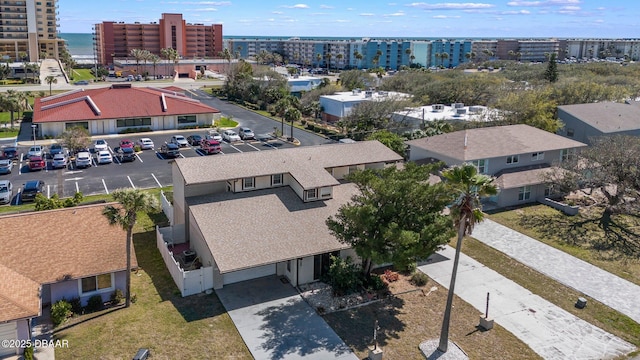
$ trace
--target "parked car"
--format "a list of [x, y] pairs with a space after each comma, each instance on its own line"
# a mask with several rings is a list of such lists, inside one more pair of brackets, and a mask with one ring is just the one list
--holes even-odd
[[241, 140], [237, 133], [232, 130], [225, 130], [222, 135], [223, 139], [228, 142], [232, 142], [239, 141]]
[[255, 139], [255, 135], [251, 129], [247, 127], [240, 127], [239, 130], [239, 135], [242, 140], [253, 139]]
[[99, 151], [97, 157], [97, 163], [100, 164], [107, 164], [112, 163], [113, 160], [111, 154], [108, 150], [101, 150], [103, 151]]
[[6, 180], [2, 180], [1, 182], [0, 180], [0, 204], [6, 204], [10, 203], [13, 196], [12, 184], [10, 181]]
[[177, 144], [173, 143], [166, 143], [161, 146], [159, 153], [161, 154], [165, 157], [169, 157], [174, 158], [180, 156], [180, 152], [179, 147]]
[[29, 158], [33, 156], [37, 156], [42, 157], [43, 155], [43, 147], [40, 145], [34, 145], [30, 147], [27, 153], [27, 158]]
[[154, 144], [152, 140], [148, 138], [142, 138], [138, 140], [138, 144], [142, 150], [153, 150], [154, 148]]
[[214, 130], [210, 130], [208, 134], [206, 136], [205, 134], [205, 139], [211, 139], [215, 140], [219, 142], [223, 141], [222, 136], [218, 131]]
[[197, 134], [192, 134], [194, 135], [189, 135], [187, 138], [187, 142], [192, 146], [199, 146], [202, 140], [203, 140], [202, 136]]
[[55, 143], [57, 144], [52, 144], [49, 148], [49, 154], [53, 157], [57, 154], [61, 153], [65, 153], [65, 150], [61, 144], [59, 144]]
[[44, 181], [40, 180], [32, 180], [25, 183], [22, 190], [21, 195], [21, 201], [24, 202], [30, 201], [34, 201], [37, 194], [42, 194], [45, 185]]
[[30, 171], [41, 170], [46, 168], [46, 163], [43, 157], [34, 155], [30, 157], [29, 158], [29, 167]]
[[175, 144], [179, 146], [180, 147], [185, 147], [189, 145], [188, 141], [186, 140], [184, 136], [180, 135], [173, 135], [170, 142]]
[[219, 142], [215, 140], [203, 140], [200, 146], [202, 151], [206, 153], [207, 154], [213, 154], [220, 153], [221, 151], [221, 147]]
[[92, 165], [91, 156], [89, 152], [87, 152], [83, 151], [76, 154], [75, 159], [76, 168], [84, 168], [89, 167]]
[[122, 148], [129, 148], [133, 149], [134, 148], [134, 144], [131, 140], [127, 139], [124, 139], [120, 141], [119, 147]]
[[74, 85], [87, 85], [90, 83], [86, 80], [81, 80], [74, 82]]
[[135, 161], [136, 157], [135, 152], [132, 147], [120, 147], [117, 152], [116, 155], [119, 161], [122, 162], [128, 162]]
[[109, 150], [108, 149], [108, 143], [103, 139], [97, 139], [94, 144], [94, 150], [97, 154], [98, 153], [101, 151]]
[[18, 152], [16, 147], [14, 146], [6, 146], [1, 149], [0, 150], [1, 151], [0, 158], [5, 159], [13, 160], [18, 158]]
[[13, 166], [13, 161], [8, 159], [1, 159], [0, 162], [0, 174], [10, 174], [12, 170]]
[[68, 160], [67, 156], [63, 153], [59, 153], [55, 155], [54, 156], [52, 162], [52, 166], [54, 169], [61, 168], [66, 168], [68, 164]]

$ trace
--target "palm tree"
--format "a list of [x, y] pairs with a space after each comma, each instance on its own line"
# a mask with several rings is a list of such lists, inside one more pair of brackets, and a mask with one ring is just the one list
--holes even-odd
[[449, 327], [453, 297], [459, 259], [463, 237], [471, 234], [475, 224], [483, 220], [483, 216], [480, 200], [482, 196], [488, 196], [497, 194], [497, 186], [493, 183], [494, 179], [492, 177], [482, 174], [478, 174], [476, 167], [468, 163], [467, 163], [444, 170], [442, 174], [446, 184], [450, 190], [454, 200], [450, 209], [450, 213], [458, 229], [456, 249], [450, 285], [449, 287], [438, 350], [442, 352], [447, 352], [448, 348], [448, 341]]
[[50, 89], [49, 95], [51, 96], [52, 94], [52, 84], [58, 83], [57, 82], [57, 78], [51, 75], [50, 75], [45, 78], [46, 83], [49, 85]]
[[301, 117], [301, 113], [296, 107], [292, 106], [291, 106], [289, 107], [288, 107], [284, 114], [284, 117], [286, 120], [291, 122], [290, 133], [290, 141], [294, 141], [293, 132], [293, 128], [294, 122], [299, 120]]
[[147, 66], [147, 61], [150, 60], [152, 55], [153, 55], [150, 51], [145, 49], [146, 50], [142, 50], [142, 59], [144, 62], [144, 70], [143, 72], [145, 77], [145, 81], [148, 75]]
[[[449, 59], [449, 54], [445, 52], [444, 52], [440, 54], [441, 58], [443, 67], [444, 66], [444, 62]], [[449, 64], [447, 64], [447, 67], [449, 67]]]
[[139, 189], [125, 188], [127, 189], [118, 189], [113, 192], [112, 196], [115, 201], [119, 202], [120, 206], [107, 205], [103, 211], [103, 214], [107, 219], [111, 225], [118, 225], [126, 231], [126, 257], [127, 265], [126, 288], [126, 298], [125, 307], [130, 307], [131, 279], [131, 251], [133, 227], [135, 226], [137, 218], [137, 213], [141, 211], [157, 210], [159, 207], [157, 199], [150, 194]]
[[408, 49], [405, 49], [405, 54], [407, 55], [409, 62], [409, 66], [411, 66], [412, 60], [412, 52], [410, 48], [406, 48]]
[[161, 60], [159, 56], [155, 54], [151, 54], [148, 59], [152, 62], [153, 66], [153, 75], [154, 79], [157, 79], [157, 75], [156, 71], [157, 65], [160, 61]]
[[161, 55], [166, 61], [165, 65], [166, 65], [165, 72], [168, 76], [169, 71], [168, 70], [168, 64], [170, 57], [170, 52], [171, 48], [162, 48], [160, 51]]
[[19, 99], [17, 98], [15, 90], [8, 90], [5, 95], [0, 98], [0, 107], [5, 111], [10, 111], [10, 125], [12, 129], [14, 126], [14, 113], [20, 110], [21, 106]]
[[435, 53], [434, 56], [436, 60], [436, 66], [439, 66], [439, 63], [438, 65], [441, 55], [440, 53]]
[[218, 54], [220, 57], [228, 62], [227, 70], [229, 69], [232, 57], [232, 56], [228, 48], [223, 49], [225, 50], [219, 52]]
[[143, 50], [139, 49], [131, 49], [130, 54], [130, 56], [134, 58], [136, 62], [136, 74], [139, 74], [139, 65], [140, 61], [144, 59], [145, 55]]
[[360, 52], [356, 51], [355, 51], [353, 55], [354, 57], [357, 61], [357, 68], [360, 68], [360, 64], [362, 59], [363, 59], [363, 55]]
[[318, 53], [316, 55], [317, 65], [318, 69], [320, 67], [320, 63], [323, 57], [322, 58], [322, 54]]
[[342, 64], [342, 60], [344, 57], [345, 56], [341, 53], [340, 53], [336, 55], [336, 57], [338, 61], [338, 67], [340, 68]]
[[325, 56], [325, 58], [327, 62], [327, 73], [329, 73], [330, 63], [332, 56], [332, 54], [331, 53], [327, 53]]

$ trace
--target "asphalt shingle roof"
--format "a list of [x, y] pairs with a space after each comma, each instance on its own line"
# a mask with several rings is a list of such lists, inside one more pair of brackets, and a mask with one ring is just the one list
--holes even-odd
[[559, 106], [558, 109], [563, 111], [577, 118], [583, 122], [599, 130], [604, 133], [612, 133], [640, 129], [640, 105], [636, 104], [632, 104], [609, 102], [600, 102], [598, 103], [580, 104]]
[[18, 319], [34, 317], [40, 315], [40, 284], [28, 278], [1, 264], [0, 265], [0, 303], [0, 323]]
[[573, 148], [586, 146], [586, 144], [554, 134], [527, 125], [519, 124], [515, 125], [478, 128], [465, 130], [408, 141], [407, 144], [462, 161], [467, 161], [513, 155]]

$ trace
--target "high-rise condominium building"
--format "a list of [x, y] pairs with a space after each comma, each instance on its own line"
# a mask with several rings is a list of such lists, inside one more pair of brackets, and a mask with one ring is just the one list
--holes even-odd
[[182, 58], [212, 58], [218, 56], [219, 52], [223, 50], [222, 29], [222, 24], [205, 25], [201, 24], [189, 24], [183, 19], [181, 14], [173, 14], [163, 13], [158, 23], [154, 22], [148, 24], [116, 22], [105, 22], [95, 25], [95, 44], [98, 62], [103, 65], [112, 65], [115, 58], [128, 58], [132, 49], [147, 50], [161, 57], [161, 48], [174, 48]]
[[0, 55], [4, 60], [25, 61], [35, 61], [44, 56], [58, 58], [60, 49], [64, 48], [64, 40], [58, 38], [58, 6], [56, 0], [39, 1], [35, 0], [2, 0], [0, 7]]

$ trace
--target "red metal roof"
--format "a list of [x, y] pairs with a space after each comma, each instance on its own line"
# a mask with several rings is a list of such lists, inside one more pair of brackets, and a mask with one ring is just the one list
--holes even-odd
[[173, 95], [159, 89], [135, 87], [108, 87], [96, 89], [80, 89], [57, 95], [35, 99], [33, 118], [34, 123], [82, 121], [104, 119], [113, 119], [181, 115], [209, 113], [219, 113], [219, 110], [192, 99], [179, 95]]

